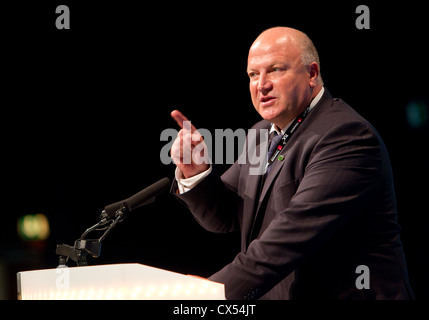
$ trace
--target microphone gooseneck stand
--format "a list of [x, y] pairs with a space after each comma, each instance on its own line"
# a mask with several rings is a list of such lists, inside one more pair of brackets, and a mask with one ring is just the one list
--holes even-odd
[[[96, 224], [85, 231], [80, 238], [75, 241], [74, 246], [70, 246], [65, 244], [57, 245], [56, 250], [56, 254], [59, 255], [59, 263], [58, 267], [67, 267], [68, 260], [70, 259], [76, 262], [77, 266], [88, 266], [87, 256], [88, 254], [97, 259], [100, 255], [102, 242], [115, 226], [126, 218], [128, 211], [127, 207], [123, 205], [116, 212], [114, 217], [112, 218], [103, 210], [100, 216], [100, 221]], [[105, 231], [99, 239], [86, 239], [85, 236], [94, 231]]]

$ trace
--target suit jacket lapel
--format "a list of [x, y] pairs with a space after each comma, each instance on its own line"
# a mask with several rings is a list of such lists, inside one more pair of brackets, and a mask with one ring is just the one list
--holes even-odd
[[261, 192], [259, 198], [259, 204], [257, 209], [259, 210], [260, 205], [267, 194], [268, 191], [275, 180], [280, 170], [284, 164], [287, 160], [287, 156], [285, 154], [287, 149], [287, 145], [280, 153], [279, 156], [283, 156], [285, 160], [281, 161], [275, 161], [272, 165], [271, 171], [270, 172], [267, 176], [264, 183], [263, 184]]

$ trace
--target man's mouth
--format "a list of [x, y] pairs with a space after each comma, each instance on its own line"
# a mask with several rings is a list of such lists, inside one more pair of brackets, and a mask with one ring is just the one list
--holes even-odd
[[271, 105], [276, 98], [271, 96], [265, 96], [263, 97], [262, 97], [260, 101], [261, 101], [262, 106], [267, 106]]
[[274, 98], [270, 96], [265, 96], [267, 97], [262, 97], [261, 100], [262, 102], [266, 102]]

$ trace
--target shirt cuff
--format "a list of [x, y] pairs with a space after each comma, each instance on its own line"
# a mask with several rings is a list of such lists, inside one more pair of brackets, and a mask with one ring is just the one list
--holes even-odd
[[212, 166], [210, 166], [209, 169], [199, 174], [189, 178], [185, 179], [181, 171], [178, 167], [176, 167], [175, 174], [175, 179], [176, 177], [179, 193], [180, 194], [182, 194], [192, 189], [193, 188], [206, 177], [210, 174], [212, 170]]

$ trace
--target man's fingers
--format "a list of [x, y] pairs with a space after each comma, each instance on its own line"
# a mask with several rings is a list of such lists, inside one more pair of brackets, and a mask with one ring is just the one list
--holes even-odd
[[[191, 123], [180, 111], [176, 110], [175, 110], [171, 113], [171, 117], [174, 119], [181, 129], [189, 129], [190, 127], [191, 132], [193, 132], [197, 130]], [[189, 122], [189, 123], [185, 125], [184, 121], [185, 122]]]
[[176, 110], [175, 110], [171, 112], [171, 116], [177, 123], [182, 130], [183, 128], [183, 122], [188, 120], [180, 111]]

